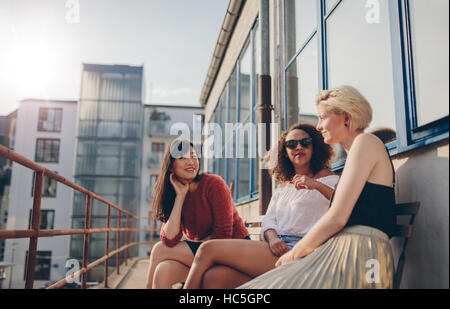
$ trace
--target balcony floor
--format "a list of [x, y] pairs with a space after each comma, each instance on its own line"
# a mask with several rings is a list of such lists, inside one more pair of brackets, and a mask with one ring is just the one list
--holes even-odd
[[116, 289], [146, 289], [146, 283], [147, 271], [149, 263], [149, 258], [147, 257], [145, 258], [141, 258], [136, 261], [128, 271], [125, 276], [118, 285]]

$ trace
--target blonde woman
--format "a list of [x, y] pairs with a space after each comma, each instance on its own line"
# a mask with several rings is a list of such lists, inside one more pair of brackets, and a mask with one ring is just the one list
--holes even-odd
[[347, 153], [346, 163], [327, 212], [292, 249], [278, 259], [275, 269], [241, 286], [241, 288], [391, 288], [393, 283], [394, 265], [389, 239], [392, 234], [395, 223], [393, 209], [395, 202], [394, 187], [394, 170], [388, 153], [382, 141], [375, 136], [364, 132], [372, 119], [372, 110], [367, 100], [352, 86], [343, 86], [335, 89], [322, 91], [317, 97], [316, 104], [318, 110], [319, 122], [317, 126], [327, 144], [340, 144]]

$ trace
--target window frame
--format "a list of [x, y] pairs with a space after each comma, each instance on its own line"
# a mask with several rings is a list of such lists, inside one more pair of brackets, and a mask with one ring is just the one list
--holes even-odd
[[[237, 123], [241, 123], [241, 120], [245, 123], [252, 123], [256, 126], [256, 116], [255, 112], [257, 107], [257, 101], [256, 103], [257, 93], [256, 88], [257, 84], [256, 69], [256, 57], [255, 50], [257, 50], [256, 44], [256, 36], [259, 30], [258, 22], [256, 19], [245, 42], [242, 47], [241, 52], [238, 58], [230, 76], [224, 87], [221, 95], [216, 105], [211, 118], [216, 124], [219, 119], [222, 130], [222, 134], [226, 144], [224, 127], [224, 123], [230, 123], [233, 115], [235, 120], [234, 129]], [[248, 201], [258, 196], [258, 189], [255, 185], [256, 181], [254, 170], [256, 166], [256, 158], [238, 158], [238, 154], [240, 150], [239, 137], [236, 130], [232, 131], [235, 139], [233, 154], [233, 158], [227, 158], [223, 148], [222, 158], [211, 158], [212, 162], [212, 172], [223, 177], [225, 181], [229, 186], [232, 180], [234, 184], [233, 200], [238, 203]], [[245, 119], [241, 119], [241, 110], [240, 112], [241, 102], [240, 67], [241, 61], [247, 48], [251, 48], [250, 52], [252, 65], [250, 79], [250, 107], [249, 114]], [[239, 169], [239, 159], [245, 159], [249, 160], [249, 194], [245, 196], [239, 197], [239, 175], [241, 171]], [[235, 74], [236, 84], [235, 94], [236, 106], [235, 115], [231, 114], [230, 104], [231, 90], [232, 92], [230, 81], [233, 74]], [[234, 162], [234, 179], [231, 179], [229, 169], [231, 164], [230, 161]], [[256, 145], [250, 145], [252, 139], [249, 139], [248, 149]], [[222, 171], [222, 160], [224, 160], [224, 171]], [[223, 94], [226, 92], [225, 101]], [[256, 144], [256, 138], [253, 142]], [[225, 115], [221, 114], [225, 111]], [[222, 119], [225, 121], [223, 124]]]
[[[58, 182], [55, 180], [45, 175], [43, 177], [42, 188], [42, 192], [41, 197], [44, 198], [56, 198], [57, 194], [57, 190]], [[45, 189], [46, 189], [47, 184], [51, 184], [53, 182], [55, 185], [55, 191], [54, 195], [47, 194]], [[35, 196], [34, 195], [35, 182], [36, 176], [36, 172], [33, 172], [31, 188], [31, 197]], [[55, 171], [53, 172], [57, 174], [57, 172]], [[50, 186], [51, 185], [47, 186], [50, 187]]]
[[[52, 230], [54, 229], [55, 219], [55, 210], [53, 209], [41, 209], [39, 227], [40, 230]], [[53, 215], [52, 220], [50, 224], [50, 228], [49, 229], [47, 224], [46, 227], [47, 228], [42, 228], [42, 223], [43, 225], [42, 219], [45, 217], [41, 215], [44, 213], [53, 213]], [[29, 221], [28, 229], [31, 229], [32, 217], [32, 209], [30, 209], [29, 212]]]
[[[51, 276], [52, 256], [52, 251], [47, 250], [43, 250], [41, 251], [37, 251], [36, 254], [35, 275], [35, 276], [34, 280], [36, 281], [40, 280], [41, 281], [45, 281], [50, 280]], [[28, 255], [29, 257], [28, 250], [26, 251], [25, 260], [25, 270], [28, 263]], [[48, 266], [44, 267], [46, 268], [40, 269], [40, 268], [43, 263], [38, 263], [43, 261], [48, 261]], [[24, 280], [26, 280], [26, 272], [24, 272]]]
[[[38, 138], [36, 139], [35, 152], [35, 162], [44, 163], [59, 163], [59, 157], [60, 153], [61, 141], [59, 138]], [[55, 147], [53, 146], [55, 142], [58, 142], [57, 155], [56, 161], [45, 161], [44, 155], [43, 158], [39, 158], [38, 155], [38, 151], [39, 141], [45, 142], [44, 143], [44, 150], [45, 152], [45, 148], [46, 142], [50, 141], [51, 142], [51, 146], [49, 147]]]
[[[39, 108], [38, 117], [38, 122], [37, 131], [40, 132], [55, 132], [60, 133], [62, 130], [63, 112], [63, 108], [53, 108], [45, 107], [41, 107]], [[47, 130], [43, 128], [43, 122], [47, 120], [45, 119], [41, 119], [41, 111], [44, 111], [42, 110], [46, 110], [47, 114], [45, 115], [48, 115], [48, 111], [50, 110], [54, 110], [56, 116], [56, 112], [60, 112], [60, 122], [59, 129], [53, 130]], [[52, 119], [53, 125], [55, 122], [55, 118], [57, 117], [54, 117], [53, 121]]]
[[[412, 55], [412, 44], [410, 23], [409, 0], [388, 0], [388, 7], [390, 23], [390, 38], [392, 47], [392, 69], [394, 77], [394, 95], [395, 127], [397, 135], [396, 140], [385, 144], [391, 156], [419, 148], [449, 138], [449, 115], [421, 126], [417, 126], [417, 114], [415, 104], [414, 65]], [[313, 31], [305, 42], [301, 46], [291, 59], [287, 59], [284, 52], [282, 68], [284, 69], [283, 76], [284, 99], [283, 105], [284, 119], [282, 123], [287, 129], [287, 91], [286, 80], [287, 70], [293, 64], [309, 42], [316, 34], [318, 38], [319, 88], [328, 90], [327, 35], [326, 22], [344, 0], [337, 0], [327, 11], [326, 0], [318, 0], [317, 29]], [[280, 34], [284, 41], [287, 37], [286, 14], [285, 9], [287, 0], [280, 0], [282, 12], [283, 33]], [[339, 171], [345, 165], [345, 158], [332, 165], [332, 171]], [[282, 45], [284, 51], [287, 45]]]

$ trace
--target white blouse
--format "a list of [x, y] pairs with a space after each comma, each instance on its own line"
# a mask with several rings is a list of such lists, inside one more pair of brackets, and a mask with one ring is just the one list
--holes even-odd
[[[312, 227], [328, 210], [330, 201], [326, 198], [317, 190], [313, 190], [303, 189], [297, 190], [293, 184], [276, 188], [269, 204], [268, 209], [262, 221], [261, 230], [261, 236], [264, 240], [264, 232], [269, 229], [274, 229], [278, 235], [304, 236]], [[316, 179], [316, 181], [320, 182], [334, 189], [339, 179], [339, 175], [332, 175]]]

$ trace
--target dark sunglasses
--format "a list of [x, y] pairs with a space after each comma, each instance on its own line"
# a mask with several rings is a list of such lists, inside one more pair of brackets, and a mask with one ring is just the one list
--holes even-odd
[[285, 147], [289, 148], [290, 149], [295, 149], [299, 143], [303, 148], [308, 148], [312, 143], [312, 138], [302, 138], [304, 139], [296, 140], [290, 140], [285, 142]]

